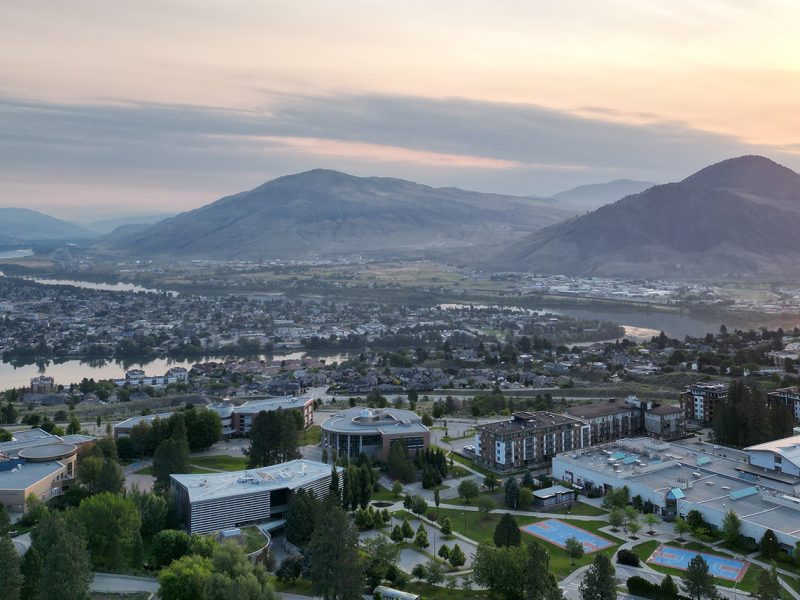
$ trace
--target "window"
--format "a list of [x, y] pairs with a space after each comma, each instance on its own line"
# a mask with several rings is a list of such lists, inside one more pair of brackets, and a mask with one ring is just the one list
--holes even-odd
[[402, 438], [401, 441], [406, 447], [408, 449], [418, 449], [424, 447], [424, 437], [408, 437], [406, 438]]

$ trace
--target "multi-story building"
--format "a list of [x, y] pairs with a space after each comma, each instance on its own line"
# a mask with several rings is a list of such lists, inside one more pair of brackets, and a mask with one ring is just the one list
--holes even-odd
[[566, 409], [566, 413], [570, 416], [580, 420], [589, 427], [591, 445], [613, 441], [622, 438], [639, 434], [643, 428], [643, 410], [640, 406], [625, 402], [619, 402], [615, 399], [611, 399], [606, 402], [599, 402], [575, 405]]
[[565, 415], [544, 411], [515, 413], [511, 419], [475, 426], [475, 457], [476, 463], [501, 472], [543, 464], [557, 454], [590, 445], [590, 427], [579, 420]]
[[[286, 410], [299, 411], [302, 416], [303, 429], [310, 427], [313, 422], [314, 399], [309, 395], [303, 396], [289, 396], [250, 401], [238, 406], [234, 406], [230, 416], [231, 428], [235, 435], [249, 435], [253, 420], [262, 411]], [[215, 403], [208, 408], [220, 412]], [[225, 418], [220, 414], [223, 419], [223, 429], [225, 429]]]
[[353, 458], [362, 453], [372, 456], [380, 460], [385, 460], [388, 456], [391, 443], [395, 441], [401, 442], [412, 455], [428, 447], [430, 442], [430, 431], [421, 421], [420, 417], [411, 411], [391, 408], [377, 409], [368, 409], [354, 407], [335, 414], [322, 422], [322, 447]]
[[658, 404], [646, 409], [644, 413], [644, 430], [647, 435], [655, 438], [669, 440], [679, 438], [685, 434], [685, 411], [679, 406]]
[[30, 381], [32, 394], [51, 394], [55, 388], [54, 378], [47, 376], [41, 375], [31, 379]]
[[800, 423], [800, 386], [794, 386], [790, 387], [777, 389], [767, 394], [768, 402], [778, 404], [788, 407], [791, 411], [796, 422]]
[[716, 406], [721, 402], [727, 399], [729, 386], [725, 383], [696, 383], [688, 386], [686, 390], [681, 394], [680, 399], [681, 406], [684, 410], [686, 420], [692, 420], [707, 424], [713, 422], [714, 415]]
[[[301, 459], [267, 467], [233, 472], [201, 474], [171, 474], [172, 488], [176, 491], [181, 515], [188, 527], [189, 533], [207, 533], [237, 527], [248, 524], [274, 521], [276, 528], [282, 525], [281, 517], [286, 513], [293, 493], [300, 489], [308, 490], [321, 500], [328, 494], [331, 483], [332, 466], [320, 462]], [[342, 482], [341, 476], [338, 482], [341, 490]]]
[[115, 439], [129, 436], [133, 428], [140, 423], [150, 423], [157, 419], [168, 420], [173, 414], [172, 412], [147, 415], [140, 415], [129, 418], [113, 426], [113, 434]]
[[[786, 474], [795, 478], [800, 478], [800, 435], [793, 436], [756, 445], [744, 449], [748, 454], [748, 463], [759, 469], [780, 474]], [[755, 471], [758, 476], [763, 475], [759, 471]], [[770, 475], [764, 472], [765, 476]]]

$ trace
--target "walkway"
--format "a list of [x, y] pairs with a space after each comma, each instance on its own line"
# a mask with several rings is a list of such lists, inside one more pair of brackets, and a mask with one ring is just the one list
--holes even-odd
[[155, 578], [138, 577], [114, 574], [95, 573], [92, 581], [90, 584], [90, 591], [94, 592], [120, 594], [137, 593], [157, 593], [159, 588], [158, 582]]

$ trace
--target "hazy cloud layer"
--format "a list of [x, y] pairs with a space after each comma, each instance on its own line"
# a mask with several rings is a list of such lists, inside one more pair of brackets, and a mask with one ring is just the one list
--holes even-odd
[[262, 183], [277, 176], [317, 167], [335, 168], [361, 175], [397, 176], [436, 186], [451, 185], [479, 190], [519, 194], [548, 194], [576, 185], [624, 177], [656, 181], [677, 180], [708, 164], [739, 154], [762, 153], [795, 169], [800, 165], [799, 157], [777, 148], [751, 146], [730, 137], [696, 130], [680, 123], [652, 121], [651, 115], [638, 115], [641, 124], [629, 124], [594, 107], [573, 114], [531, 105], [380, 95], [286, 96], [278, 96], [260, 111], [229, 110], [191, 106], [127, 103], [85, 105], [37, 102], [8, 98], [0, 100], [0, 204], [32, 207], [65, 214], [65, 206], [103, 207], [102, 213], [187, 209]]

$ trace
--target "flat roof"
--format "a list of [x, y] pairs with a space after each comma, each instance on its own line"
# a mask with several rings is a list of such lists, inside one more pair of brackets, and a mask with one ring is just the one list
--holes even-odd
[[417, 433], [421, 435], [429, 431], [427, 427], [421, 423], [421, 418], [412, 411], [387, 407], [382, 409], [367, 409], [359, 407], [354, 407], [339, 412], [331, 416], [322, 423], [322, 429], [336, 433], [369, 434]]
[[8, 456], [12, 458], [18, 456], [19, 451], [34, 446], [62, 442], [60, 437], [50, 434], [40, 429], [31, 429], [11, 432], [12, 440], [0, 443], [0, 454]]
[[172, 411], [167, 413], [162, 413], [147, 415], [142, 415], [131, 417], [114, 425], [114, 429], [121, 428], [131, 428], [140, 423], [145, 422], [151, 422], [156, 419], [168, 419], [173, 415]]
[[560, 485], [556, 485], [550, 487], [537, 490], [534, 491], [534, 496], [538, 498], [547, 498], [552, 497], [559, 494], [563, 494], [573, 492], [575, 491]]
[[637, 408], [624, 402], [618, 402], [616, 401], [596, 402], [571, 406], [566, 409], [567, 414], [577, 417], [587, 419], [603, 416], [608, 416], [614, 414], [636, 410]]
[[[276, 465], [240, 471], [203, 474], [172, 474], [171, 479], [187, 490], [190, 502], [199, 502], [251, 494], [256, 492], [284, 489], [293, 490], [331, 475], [331, 465], [304, 459], [299, 459]], [[340, 466], [336, 468], [339, 472], [343, 470]]]
[[247, 402], [242, 405], [233, 407], [233, 412], [237, 414], [257, 414], [262, 411], [271, 411], [281, 409], [295, 409], [304, 407], [308, 402], [313, 400], [310, 395], [303, 395], [299, 396], [285, 396]]
[[682, 408], [678, 405], [660, 404], [646, 411], [646, 412], [658, 415], [662, 415], [680, 413], [684, 412]]
[[746, 451], [768, 451], [777, 453], [787, 457], [800, 458], [800, 435], [796, 435], [752, 446], [745, 448]]
[[518, 412], [513, 414], [512, 418], [491, 423], [482, 424], [475, 427], [476, 430], [482, 430], [494, 433], [513, 433], [553, 426], [576, 424], [581, 424], [581, 422], [575, 418], [560, 414], [547, 411], [538, 411], [534, 412]]
[[23, 490], [47, 478], [52, 476], [65, 466], [56, 460], [51, 462], [31, 463], [24, 463], [14, 469], [7, 471], [0, 471], [0, 489], [7, 490]]
[[50, 459], [54, 460], [63, 458], [77, 451], [76, 445], [64, 443], [55, 443], [51, 444], [41, 445], [34, 446], [20, 450], [19, 457], [26, 459]]

